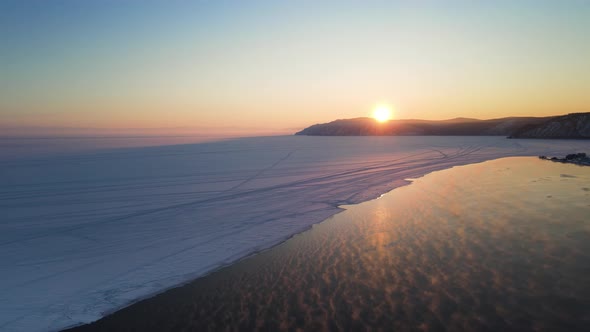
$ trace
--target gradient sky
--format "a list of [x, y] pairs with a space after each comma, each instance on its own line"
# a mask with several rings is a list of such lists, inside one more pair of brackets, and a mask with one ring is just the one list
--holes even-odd
[[290, 132], [314, 123], [369, 115], [375, 104], [388, 103], [393, 106], [396, 118], [443, 119], [457, 117], [491, 118], [515, 115], [543, 116], [590, 110], [590, 1], [233, 1], [15, 0], [1, 0], [0, 8], [0, 127], [24, 128], [30, 127], [127, 128], [193, 128], [198, 131]]

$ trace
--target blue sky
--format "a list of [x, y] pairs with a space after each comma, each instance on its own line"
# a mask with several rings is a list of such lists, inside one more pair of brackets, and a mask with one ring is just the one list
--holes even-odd
[[189, 1], [71, 1], [1, 1], [0, 6], [0, 125], [16, 127], [44, 126], [94, 128], [250, 128], [254, 131], [296, 128], [317, 122], [368, 115], [375, 104], [391, 104], [396, 117], [438, 119], [461, 116], [489, 118], [513, 115], [547, 115], [589, 110], [590, 100], [590, 1], [582, 1]]

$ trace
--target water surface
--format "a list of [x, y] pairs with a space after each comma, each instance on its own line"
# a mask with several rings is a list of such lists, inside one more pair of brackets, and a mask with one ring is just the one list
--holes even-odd
[[582, 330], [590, 320], [590, 168], [542, 161], [535, 158], [506, 158], [474, 165], [458, 167], [430, 174], [375, 200], [356, 205], [274, 248], [212, 273], [191, 283], [130, 306], [80, 330], [188, 331], [193, 330], [440, 330], [520, 331], [531, 330]]
[[[338, 206], [362, 203], [409, 182], [403, 179], [419, 177], [437, 170], [511, 156], [558, 156], [588, 150], [588, 140], [516, 140], [497, 137], [335, 137], [278, 136], [236, 139], [195, 144], [86, 150], [71, 154], [66, 146], [77, 144], [75, 140], [28, 142], [0, 147], [0, 285], [0, 330], [19, 331], [49, 331], [94, 321], [131, 303], [187, 282], [258, 251], [269, 248], [341, 211]], [[91, 139], [71, 148], [86, 148], [100, 142]], [[38, 144], [40, 149], [51, 148], [44, 157], [33, 148]], [[30, 157], [10, 156], [10, 150]], [[122, 139], [118, 145], [134, 142]]]

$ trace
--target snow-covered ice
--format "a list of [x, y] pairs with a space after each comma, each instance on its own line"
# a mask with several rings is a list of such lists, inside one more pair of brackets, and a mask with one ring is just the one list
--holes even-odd
[[357, 203], [376, 197], [391, 189], [408, 183], [405, 179], [418, 177], [435, 170], [507, 156], [558, 155], [588, 150], [590, 142], [565, 140], [511, 140], [500, 137], [318, 137], [291, 136], [251, 138], [198, 144], [103, 150], [65, 155], [36, 157], [3, 157], [0, 150], [0, 302], [0, 331], [50, 331], [98, 319], [103, 315], [137, 300], [189, 280], [254, 252], [276, 244], [339, 211], [339, 205]]

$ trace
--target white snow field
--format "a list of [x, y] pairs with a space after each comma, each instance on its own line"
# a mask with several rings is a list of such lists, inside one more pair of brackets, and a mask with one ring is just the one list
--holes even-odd
[[0, 331], [51, 331], [93, 320], [137, 300], [190, 280], [259, 250], [270, 247], [340, 211], [339, 204], [353, 204], [374, 198], [394, 188], [409, 183], [403, 179], [415, 178], [436, 170], [507, 156], [556, 155], [590, 150], [590, 141], [554, 140], [512, 140], [501, 137], [318, 137], [291, 136], [250, 138], [198, 144], [103, 150], [67, 155], [19, 158], [0, 157], [0, 309]]

